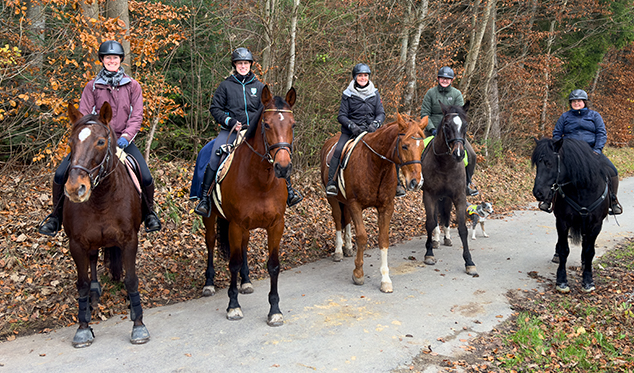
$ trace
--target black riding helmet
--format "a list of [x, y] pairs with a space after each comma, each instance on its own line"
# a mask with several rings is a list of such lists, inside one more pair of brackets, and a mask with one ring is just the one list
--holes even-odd
[[252, 53], [246, 48], [244, 47], [239, 47], [232, 52], [231, 59], [232, 66], [235, 66], [236, 61], [249, 61], [252, 65], [254, 61]]
[[441, 78], [439, 77], [450, 79], [454, 79], [455, 75], [453, 70], [450, 67], [446, 66], [441, 68], [440, 69], [438, 72], [437, 77]]
[[352, 71], [352, 75], [354, 80], [358, 74], [363, 73], [370, 75], [371, 75], [371, 71], [368, 65], [363, 63], [357, 63], [359, 64], [355, 65]]
[[578, 89], [576, 89], [572, 91], [569, 96], [569, 101], [576, 100], [588, 100], [588, 96], [587, 94], [584, 90]]
[[125, 53], [123, 47], [120, 43], [114, 40], [107, 40], [102, 43], [99, 48], [98, 53], [98, 57], [100, 61], [103, 61], [104, 56], [109, 55], [116, 55], [120, 56], [121, 60], [124, 61]]

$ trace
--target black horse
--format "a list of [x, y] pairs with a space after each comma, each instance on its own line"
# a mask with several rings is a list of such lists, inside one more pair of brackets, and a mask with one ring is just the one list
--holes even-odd
[[426, 226], [427, 234], [425, 263], [433, 266], [436, 262], [433, 252], [434, 245], [433, 238], [439, 219], [442, 227], [448, 227], [453, 203], [456, 209], [456, 214], [458, 221], [458, 230], [463, 246], [463, 256], [467, 274], [477, 276], [477, 271], [468, 248], [468, 232], [465, 221], [466, 189], [466, 183], [465, 166], [462, 159], [467, 155], [465, 151], [466, 135], [468, 124], [466, 114], [469, 107], [468, 100], [463, 107], [452, 105], [448, 106], [441, 103], [443, 118], [437, 130], [437, 134], [427, 146], [422, 156], [422, 165], [424, 181], [423, 188], [423, 198], [426, 214]]
[[570, 250], [568, 242], [569, 233], [574, 244], [581, 242], [582, 248], [583, 291], [592, 292], [595, 288], [592, 275], [592, 261], [595, 254], [595, 241], [601, 230], [603, 221], [607, 215], [609, 206], [608, 189], [608, 171], [599, 157], [586, 142], [564, 138], [556, 141], [549, 138], [545, 138], [537, 141], [531, 160], [536, 172], [533, 194], [539, 201], [553, 200], [553, 210], [556, 220], [558, 239], [556, 246], [556, 252], [559, 257], [559, 265], [557, 271], [557, 291], [564, 293], [571, 291], [567, 282], [566, 263]]

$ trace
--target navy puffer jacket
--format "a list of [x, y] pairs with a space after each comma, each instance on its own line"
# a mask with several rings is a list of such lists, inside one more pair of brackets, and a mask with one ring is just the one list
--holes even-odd
[[576, 139], [587, 142], [594, 151], [602, 154], [602, 150], [607, 141], [607, 132], [601, 115], [598, 112], [584, 108], [580, 110], [571, 109], [561, 115], [557, 122], [553, 131], [553, 139], [557, 140], [563, 137]]
[[263, 105], [261, 102], [261, 94], [264, 87], [264, 84], [258, 80], [252, 72], [248, 73], [243, 81], [241, 76], [231, 75], [224, 80], [215, 91], [210, 109], [211, 114], [223, 129], [231, 129], [238, 120], [244, 126], [256, 124], [259, 119], [260, 110]]
[[364, 99], [357, 94], [354, 90], [347, 89], [343, 92], [342, 96], [338, 119], [341, 125], [341, 129], [342, 133], [352, 134], [350, 127], [351, 122], [358, 126], [363, 130], [367, 130], [369, 125], [374, 121], [378, 122], [377, 128], [381, 126], [385, 119], [385, 114], [381, 99], [378, 90], [374, 89], [372, 93]]

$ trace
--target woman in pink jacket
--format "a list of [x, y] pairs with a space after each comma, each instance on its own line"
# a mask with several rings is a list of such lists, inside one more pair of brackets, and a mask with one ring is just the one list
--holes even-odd
[[[154, 182], [144, 158], [134, 143], [134, 139], [141, 127], [143, 115], [143, 100], [141, 86], [137, 81], [125, 74], [121, 64], [125, 56], [124, 49], [120, 43], [112, 39], [101, 44], [98, 52], [99, 60], [104, 64], [98, 75], [85, 86], [80, 101], [79, 110], [83, 115], [98, 114], [103, 104], [108, 101], [112, 108], [112, 118], [109, 124], [117, 138], [117, 145], [130, 155], [134, 157], [140, 167], [142, 179], [143, 205], [143, 218], [147, 232], [159, 231], [162, 225], [153, 210], [154, 200]], [[60, 230], [62, 223], [62, 213], [64, 193], [63, 186], [66, 180], [71, 156], [67, 156], [58, 167], [55, 173], [52, 188], [54, 209], [39, 226], [38, 231], [43, 234], [53, 236]]]

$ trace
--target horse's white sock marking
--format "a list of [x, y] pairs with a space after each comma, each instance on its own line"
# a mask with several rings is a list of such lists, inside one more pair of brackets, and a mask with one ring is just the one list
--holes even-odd
[[335, 245], [336, 243], [335, 249], [335, 253], [343, 253], [342, 248], [343, 243], [342, 236], [342, 231], [336, 231], [336, 240]]
[[90, 129], [86, 127], [87, 128], [82, 129], [79, 134], [78, 137], [81, 142], [82, 142], [91, 135], [91, 131]]
[[387, 283], [391, 283], [391, 280], [389, 276], [389, 268], [387, 263], [388, 257], [388, 249], [386, 248], [382, 248], [380, 249], [381, 257], [381, 265], [380, 270], [382, 277], [382, 282]]

